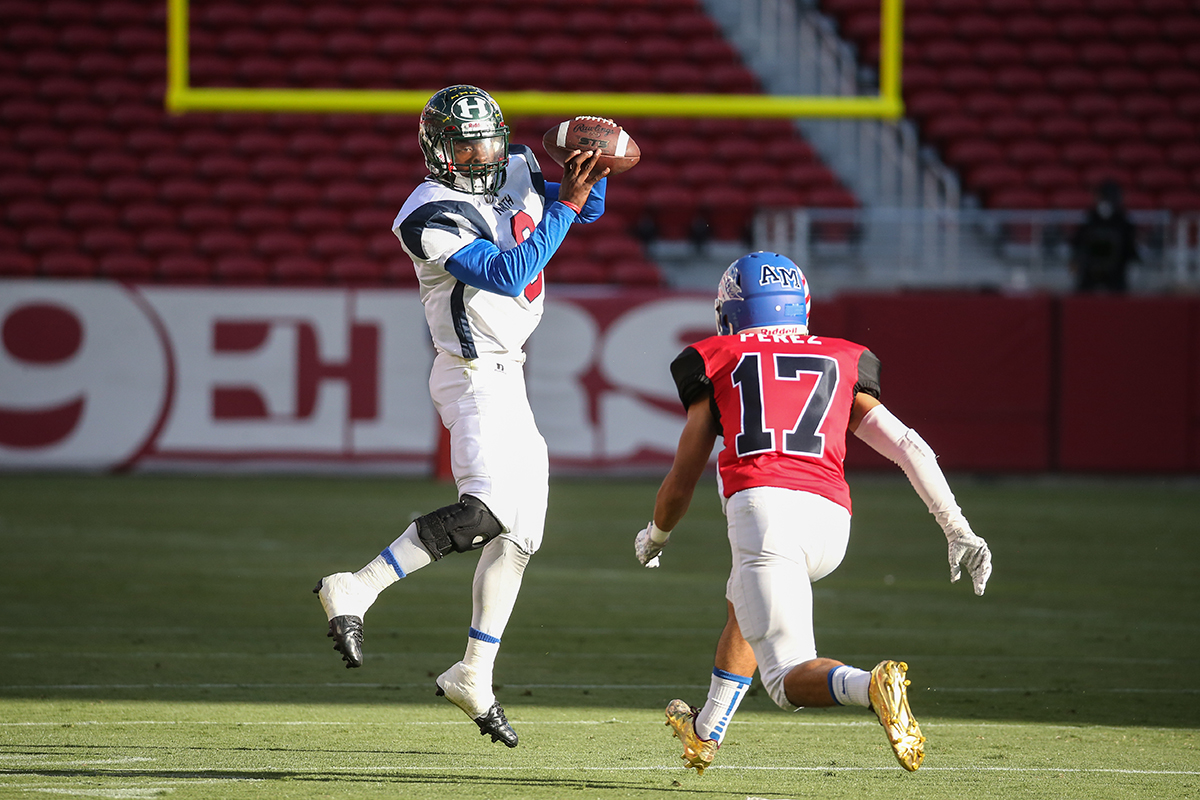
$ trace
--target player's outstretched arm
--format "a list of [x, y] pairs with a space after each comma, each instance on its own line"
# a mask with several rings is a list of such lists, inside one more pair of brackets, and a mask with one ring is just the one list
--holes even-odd
[[686, 514], [696, 486], [708, 462], [719, 431], [710, 406], [710, 399], [706, 394], [689, 405], [687, 418], [677, 448], [673, 464], [657, 493], [653, 518], [649, 525], [635, 538], [635, 555], [644, 566], [656, 568], [659, 564], [658, 556], [669, 540], [670, 533]]
[[970, 577], [976, 595], [983, 595], [992, 570], [991, 555], [986, 541], [972, 532], [937, 462], [935, 453], [914, 430], [906, 426], [875, 398], [860, 392], [856, 398], [850, 426], [855, 435], [882, 455], [900, 466], [923, 501], [942, 529], [947, 540], [951, 582], [958, 582], [964, 568]]

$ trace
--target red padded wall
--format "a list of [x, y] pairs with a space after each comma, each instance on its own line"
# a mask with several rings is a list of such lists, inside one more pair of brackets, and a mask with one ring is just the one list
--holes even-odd
[[[1050, 468], [1052, 299], [1040, 296], [1015, 298], [975, 293], [936, 293], [841, 296], [828, 326], [822, 325], [826, 306], [818, 304], [814, 319], [814, 331], [847, 338], [869, 347], [882, 361], [883, 402], [903, 421], [917, 430], [932, 445], [945, 469], [1013, 471], [1036, 471]], [[850, 468], [895, 468], [852, 436], [847, 463]]]
[[1080, 296], [1061, 299], [1061, 381], [1058, 402], [1060, 436], [1058, 466], [1065, 471], [1176, 472], [1196, 467], [1197, 420], [1200, 415], [1193, 395], [1197, 384], [1197, 336], [1193, 323], [1197, 301], [1181, 298]]

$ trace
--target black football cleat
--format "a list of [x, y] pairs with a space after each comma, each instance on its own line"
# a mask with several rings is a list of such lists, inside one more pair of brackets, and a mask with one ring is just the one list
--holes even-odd
[[327, 636], [334, 639], [333, 649], [341, 653], [347, 669], [361, 667], [363, 662], [362, 644], [364, 636], [362, 620], [359, 616], [343, 615], [330, 620]]
[[347, 668], [361, 667], [363, 663], [363, 615], [377, 597], [378, 592], [367, 588], [351, 573], [335, 573], [320, 580], [313, 592], [318, 595], [329, 622], [328, 637], [335, 639], [334, 649], [341, 653]]
[[498, 702], [495, 702], [487, 712], [473, 721], [479, 726], [481, 735], [490, 735], [493, 742], [499, 741], [504, 743], [509, 748], [515, 748], [518, 744], [518, 736], [506, 719], [505, 712]]
[[[500, 741], [510, 748], [515, 748], [518, 744], [518, 736], [507, 720], [503, 709], [498, 702], [494, 702], [487, 712], [473, 720], [479, 726], [481, 735], [491, 735], [493, 742]], [[436, 696], [445, 697], [447, 693], [435, 683], [436, 689]]]

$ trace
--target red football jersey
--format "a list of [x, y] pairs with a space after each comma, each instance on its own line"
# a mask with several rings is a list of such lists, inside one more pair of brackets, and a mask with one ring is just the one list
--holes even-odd
[[786, 327], [754, 329], [737, 334], [713, 336], [688, 347], [672, 364], [672, 373], [685, 407], [708, 394], [725, 443], [717, 461], [725, 497], [750, 487], [773, 486], [817, 493], [851, 510], [850, 492], [844, 474], [847, 428], [854, 398], [860, 390], [879, 398], [879, 361], [867, 348], [846, 340], [807, 335]]

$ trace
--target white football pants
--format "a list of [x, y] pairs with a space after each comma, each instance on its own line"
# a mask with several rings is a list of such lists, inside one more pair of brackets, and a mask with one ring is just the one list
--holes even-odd
[[725, 505], [733, 564], [725, 595], [733, 605], [742, 634], [754, 651], [763, 683], [775, 703], [788, 711], [797, 708], [786, 699], [783, 680], [794, 666], [817, 657], [813, 625], [812, 583], [831, 573], [843, 560], [849, 539], [850, 514], [844, 507], [816, 494], [773, 487], [760, 487], [744, 490], [729, 497]]
[[459, 495], [470, 494], [484, 502], [506, 529], [501, 536], [512, 541], [526, 554], [534, 554], [542, 542], [548, 494], [548, 457], [546, 443], [537, 428], [528, 399], [523, 372], [523, 360], [483, 357], [470, 361], [441, 352], [435, 358], [430, 377], [430, 395], [450, 435], [451, 463]]

